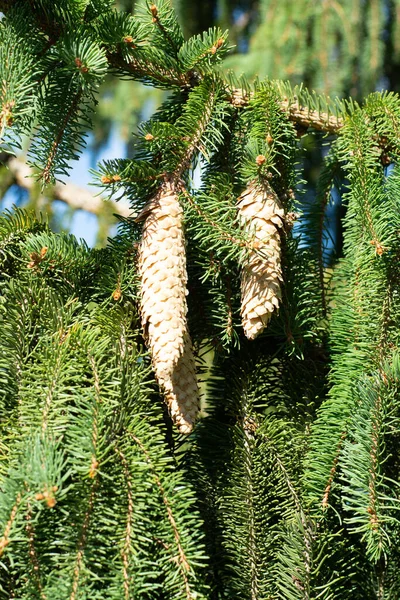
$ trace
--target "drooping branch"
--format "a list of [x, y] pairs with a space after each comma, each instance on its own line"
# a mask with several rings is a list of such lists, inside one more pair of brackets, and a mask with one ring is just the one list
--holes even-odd
[[[48, 195], [54, 199], [65, 203], [74, 210], [84, 210], [93, 214], [98, 215], [103, 214], [108, 207], [114, 213], [123, 217], [128, 217], [132, 216], [132, 212], [128, 204], [122, 202], [118, 204], [110, 201], [106, 201], [100, 197], [95, 196], [85, 189], [70, 182], [65, 184], [58, 182], [53, 186], [49, 188]], [[32, 169], [21, 159], [13, 156], [0, 154], [0, 163], [6, 164], [15, 184], [29, 191], [33, 189], [35, 185], [35, 181]]]
[[146, 461], [150, 469], [166, 510], [169, 523], [173, 532], [174, 539], [178, 553], [177, 560], [184, 583], [185, 590], [187, 598], [189, 600], [193, 597], [191, 591], [187, 575], [191, 568], [181, 541], [181, 534], [171, 506], [171, 504], [164, 487], [155, 467], [148, 451], [139, 438], [129, 431], [129, 436], [138, 446], [143, 453]]

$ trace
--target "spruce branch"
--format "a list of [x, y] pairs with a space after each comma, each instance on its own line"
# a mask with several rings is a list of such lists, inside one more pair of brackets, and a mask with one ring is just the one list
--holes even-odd
[[396, 353], [392, 358], [381, 365], [379, 371], [370, 377], [365, 377], [360, 383], [357, 390], [358, 401], [354, 413], [343, 453], [342, 476], [344, 486], [343, 493], [343, 501], [347, 516], [346, 520], [353, 532], [360, 532], [366, 545], [366, 550], [371, 559], [375, 562], [388, 552], [391, 529], [397, 527], [399, 522], [396, 516], [398, 500], [398, 487], [387, 472], [388, 466], [384, 464], [390, 459], [389, 455], [383, 463], [382, 456], [386, 454], [386, 444], [388, 440], [388, 429], [394, 426], [397, 418], [394, 413], [393, 399], [398, 392], [399, 359]]
[[[278, 103], [281, 110], [293, 122], [306, 130], [310, 128], [332, 134], [336, 134], [340, 132], [344, 125], [344, 118], [337, 116], [301, 105], [299, 100], [294, 98], [289, 98], [284, 95]], [[232, 105], [237, 108], [244, 108], [248, 106], [253, 96], [253, 93], [243, 92], [243, 89], [233, 89], [228, 92], [228, 98]]]
[[185, 592], [187, 600], [193, 600], [193, 596], [188, 577], [188, 573], [192, 570], [181, 542], [181, 535], [169, 500], [161, 480], [155, 468], [150, 454], [139, 438], [134, 433], [129, 431], [128, 434], [131, 439], [135, 442], [142, 452], [149, 467], [152, 473], [154, 481], [158, 490], [167, 513], [167, 517], [171, 527], [178, 554], [177, 556], [172, 558], [178, 565], [181, 576], [183, 580]]
[[128, 461], [122, 451], [117, 447], [115, 447], [115, 451], [120, 458], [123, 468], [127, 489], [127, 498], [128, 502], [125, 535], [123, 547], [121, 548], [121, 552], [123, 563], [123, 584], [125, 600], [130, 600], [131, 596], [131, 587], [129, 571], [129, 556], [131, 549], [133, 533], [133, 518], [134, 504], [131, 475], [130, 474]]
[[160, 56], [155, 55], [151, 61], [149, 57], [132, 54], [127, 60], [121, 53], [115, 52], [107, 52], [107, 56], [108, 62], [112, 70], [117, 74], [128, 75], [134, 79], [155, 85], [159, 84], [163, 87], [168, 88], [177, 88], [190, 89], [191, 79], [184, 73], [179, 72], [179, 70], [174, 68], [173, 63], [169, 64], [164, 62]]
[[91, 463], [89, 471], [89, 477], [93, 479], [96, 477], [97, 471], [99, 464], [96, 454], [97, 452], [99, 432], [99, 407], [102, 401], [100, 386], [100, 379], [99, 374], [94, 357], [91, 353], [88, 354], [88, 360], [92, 370], [93, 378], [93, 383], [95, 394], [95, 400], [92, 418], [92, 440], [91, 438], [92, 452]]
[[84, 514], [84, 518], [80, 532], [77, 547], [77, 552], [74, 565], [72, 581], [71, 592], [68, 600], [76, 600], [77, 596], [84, 557], [84, 552], [89, 532], [89, 527], [92, 516], [96, 495], [98, 484], [98, 477], [91, 484], [87, 507]]
[[56, 389], [63, 365], [63, 360], [65, 360], [65, 355], [62, 348], [58, 352], [56, 358], [54, 366], [48, 384], [45, 397], [44, 399], [41, 417], [41, 431], [43, 435], [47, 431], [49, 415]]
[[182, 114], [175, 124], [186, 141], [185, 147], [178, 157], [177, 162], [171, 176], [172, 181], [176, 184], [181, 178], [184, 172], [189, 166], [196, 151], [200, 152], [207, 159], [207, 147], [215, 149], [222, 140], [222, 135], [220, 128], [225, 126], [223, 120], [226, 114], [226, 107], [223, 100], [221, 84], [218, 78], [212, 76], [204, 79], [197, 87], [192, 90], [184, 107]]
[[[156, 25], [160, 32], [162, 36], [173, 51], [176, 56], [179, 50], [180, 44], [181, 39], [175, 40], [172, 36], [166, 25], [164, 23], [162, 17], [160, 17], [159, 9], [156, 4], [152, 3], [149, 7], [149, 11], [151, 15], [152, 19], [152, 23]], [[173, 14], [173, 11], [170, 12]]]
[[319, 178], [317, 183], [316, 198], [316, 202], [307, 207], [304, 211], [304, 215], [305, 219], [304, 226], [300, 225], [300, 234], [310, 238], [310, 243], [315, 251], [318, 264], [319, 280], [319, 285], [321, 292], [321, 299], [323, 316], [327, 318], [329, 300], [326, 279], [326, 268], [331, 258], [327, 251], [329, 243], [333, 241], [329, 231], [329, 223], [327, 223], [327, 209], [333, 202], [333, 198], [332, 194], [335, 186], [340, 189], [340, 185], [341, 167], [335, 142], [331, 147], [329, 152], [324, 160], [324, 164]]
[[[240, 248], [248, 248], [253, 250], [258, 248], [258, 244], [251, 240], [246, 239], [244, 236], [242, 238], [233, 236], [229, 231], [224, 229], [220, 221], [216, 219], [212, 219], [210, 215], [205, 211], [201, 203], [197, 200], [195, 195], [190, 194], [187, 190], [186, 187], [181, 180], [178, 185], [178, 189], [191, 208], [193, 208], [200, 217], [217, 232], [218, 239], [226, 240]], [[210, 250], [213, 249], [209, 246]]]
[[15, 521], [21, 503], [23, 499], [23, 494], [19, 491], [16, 497], [15, 502], [12, 508], [8, 519], [5, 525], [2, 535], [0, 539], [0, 558], [4, 553], [11, 540], [10, 539], [11, 531]]
[[347, 436], [347, 431], [343, 431], [338, 444], [334, 457], [332, 466], [326, 486], [324, 492], [321, 503], [323, 509], [327, 509], [329, 505], [329, 498], [333, 482], [336, 476], [339, 461], [342, 451], [343, 444]]
[[299, 101], [290, 101], [290, 99], [284, 98], [279, 104], [283, 112], [287, 114], [290, 120], [306, 129], [309, 127], [318, 131], [321, 131], [332, 134], [338, 134], [344, 125], [344, 119], [325, 112], [321, 112], [316, 110], [311, 110], [307, 107], [300, 106]]
[[27, 506], [27, 511], [25, 516], [26, 522], [26, 532], [28, 537], [29, 551], [29, 558], [32, 565], [32, 577], [34, 581], [41, 600], [47, 600], [47, 596], [45, 594], [43, 589], [41, 572], [39, 560], [37, 551], [36, 547], [35, 532], [34, 526], [32, 523], [32, 508], [30, 503], [28, 499]]

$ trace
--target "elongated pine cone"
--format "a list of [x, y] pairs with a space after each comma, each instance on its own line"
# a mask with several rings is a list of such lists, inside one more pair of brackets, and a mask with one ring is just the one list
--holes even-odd
[[187, 434], [191, 432], [200, 408], [200, 397], [198, 384], [195, 369], [195, 364], [191, 340], [188, 332], [184, 339], [184, 350], [173, 371], [172, 376], [169, 380], [164, 382], [164, 388], [165, 398], [173, 420], [176, 424], [181, 433]]
[[199, 391], [195, 371], [195, 363], [186, 321], [187, 305], [186, 299], [187, 291], [186, 286], [187, 280], [185, 243], [183, 229], [183, 212], [179, 202], [178, 196], [169, 184], [166, 184], [146, 206], [136, 220], [145, 219], [139, 251], [138, 264], [141, 283], [141, 320], [144, 334], [151, 351], [154, 370], [159, 384], [164, 393], [172, 418], [182, 433], [190, 433], [199, 409]]
[[255, 339], [264, 329], [268, 324], [275, 309], [279, 307], [279, 302], [281, 298], [281, 288], [280, 284], [282, 280], [281, 263], [281, 245], [279, 229], [283, 225], [284, 213], [276, 194], [270, 185], [266, 182], [262, 185], [252, 181], [238, 199], [238, 205], [239, 217], [249, 235], [253, 237], [254, 250], [250, 251], [246, 262], [243, 266], [241, 276], [241, 307], [242, 323], [246, 337], [251, 340]]

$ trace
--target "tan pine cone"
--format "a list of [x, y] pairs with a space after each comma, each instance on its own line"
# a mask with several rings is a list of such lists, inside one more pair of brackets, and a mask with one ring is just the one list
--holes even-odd
[[138, 266], [141, 283], [141, 299], [140, 303], [141, 319], [144, 334], [151, 352], [153, 365], [157, 380], [163, 391], [173, 419], [182, 432], [189, 433], [192, 428], [199, 407], [199, 394], [195, 371], [195, 366], [186, 318], [187, 311], [186, 290], [187, 279], [185, 243], [183, 231], [183, 212], [177, 195], [170, 184], [166, 184], [146, 206], [136, 220], [145, 219], [138, 256]]
[[241, 273], [241, 312], [244, 331], [248, 339], [253, 340], [262, 332], [269, 322], [274, 311], [278, 307], [281, 296], [280, 282], [282, 281], [281, 264], [281, 245], [279, 229], [283, 225], [284, 213], [276, 194], [267, 181], [262, 185], [252, 181], [238, 199], [238, 208], [240, 221], [245, 224], [245, 230], [253, 239], [254, 250], [250, 251]]
[[200, 408], [200, 394], [195, 369], [195, 364], [190, 336], [186, 333], [183, 353], [173, 371], [172, 376], [168, 381], [164, 381], [164, 387], [165, 399], [169, 408], [172, 419], [181, 433], [187, 434], [191, 432]]

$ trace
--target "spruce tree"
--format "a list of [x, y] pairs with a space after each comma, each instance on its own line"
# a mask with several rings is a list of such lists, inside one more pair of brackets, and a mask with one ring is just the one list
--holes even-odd
[[[220, 65], [230, 48], [227, 33], [215, 28], [186, 40], [168, 0], [141, 4], [133, 16], [114, 10], [112, 0], [2, 0], [0, 27], [0, 130], [3, 152], [11, 153], [29, 138], [29, 159], [43, 187], [65, 174], [82, 149], [96, 108], [98, 89], [107, 73], [168, 91], [170, 95], [134, 138], [131, 157], [102, 163], [94, 176], [98, 186], [114, 199], [129, 198], [132, 214], [120, 219], [119, 232], [104, 249], [91, 249], [68, 234], [54, 234], [45, 220], [18, 209], [0, 216], [0, 598], [26, 600], [149, 600], [396, 599], [400, 597], [399, 445], [399, 296], [400, 98], [394, 93], [372, 93], [362, 102], [335, 100], [274, 80], [250, 82], [230, 76]], [[301, 139], [305, 132], [325, 138], [325, 163], [319, 177], [317, 202], [302, 204]], [[344, 203], [343, 242], [331, 249], [327, 212], [339, 192]]]

